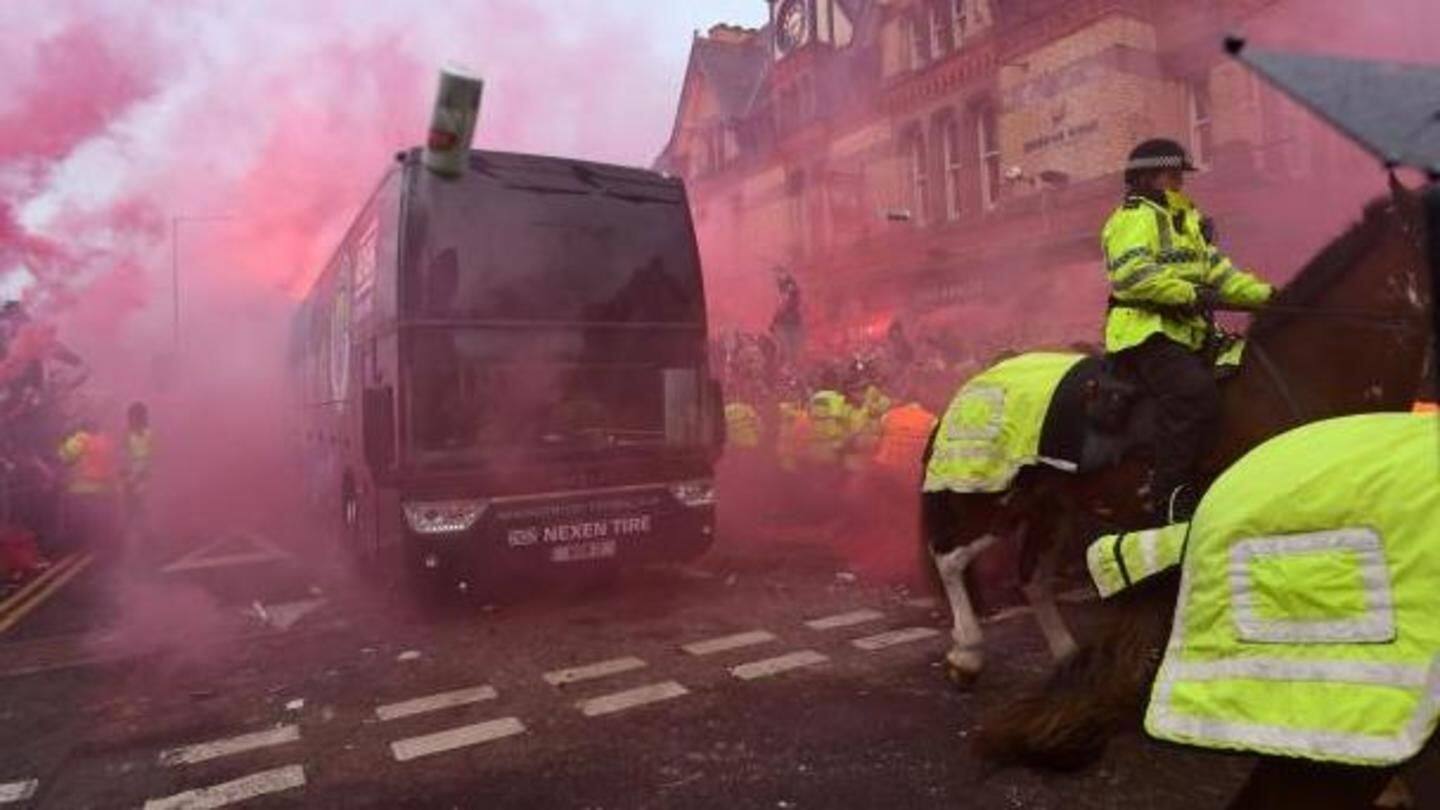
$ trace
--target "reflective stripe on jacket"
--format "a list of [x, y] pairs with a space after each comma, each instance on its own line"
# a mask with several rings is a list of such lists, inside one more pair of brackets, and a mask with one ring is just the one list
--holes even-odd
[[1291, 430], [1251, 451], [1213, 484], [1194, 516], [1183, 562], [1180, 594], [1169, 643], [1147, 710], [1146, 730], [1157, 738], [1200, 746], [1370, 766], [1399, 764], [1418, 753], [1434, 731], [1440, 711], [1440, 560], [1435, 550], [1435, 528], [1440, 522], [1440, 453], [1436, 453], [1437, 423], [1433, 416], [1376, 413], [1329, 420]]
[[[1267, 301], [1273, 291], [1269, 284], [1241, 270], [1207, 241], [1201, 230], [1201, 213], [1181, 193], [1169, 192], [1165, 207], [1146, 197], [1132, 195], [1108, 219], [1102, 233], [1102, 248], [1114, 301], [1180, 309], [1195, 304], [1198, 286], [1214, 288], [1226, 303], [1252, 306]], [[1155, 310], [1113, 305], [1106, 320], [1106, 351], [1116, 352], [1139, 344], [1158, 332], [1192, 349], [1200, 349], [1206, 336], [1206, 322], [1198, 315], [1163, 314]]]

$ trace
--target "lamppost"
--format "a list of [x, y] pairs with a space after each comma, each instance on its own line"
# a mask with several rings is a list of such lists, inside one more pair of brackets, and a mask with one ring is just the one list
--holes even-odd
[[172, 266], [173, 339], [174, 349], [178, 355], [180, 340], [180, 299], [178, 237], [179, 225], [186, 222], [209, 222], [234, 220], [235, 216], [227, 215], [206, 215], [202, 216], [171, 216]]

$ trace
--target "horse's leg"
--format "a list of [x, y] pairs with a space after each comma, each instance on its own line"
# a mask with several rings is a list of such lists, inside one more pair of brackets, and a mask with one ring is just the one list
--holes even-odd
[[948, 552], [935, 555], [934, 559], [952, 614], [953, 627], [952, 636], [954, 642], [945, 659], [946, 672], [951, 681], [961, 687], [970, 687], [978, 677], [984, 663], [982, 630], [970, 599], [965, 580], [965, 569], [974, 558], [998, 539], [995, 535], [983, 535], [969, 544], [957, 546]]
[[1054, 659], [1060, 660], [1074, 653], [1078, 647], [1058, 608], [1054, 593], [1054, 583], [1057, 571], [1071, 543], [1074, 523], [1068, 512], [1062, 511], [1030, 525], [1022, 536], [1022, 543], [1031, 547], [1035, 562], [1024, 583], [1022, 589]]
[[[974, 557], [995, 542], [996, 536], [983, 533], [988, 523], [993, 507], [980, 496], [970, 496], [951, 493], [928, 493], [923, 496], [921, 509], [922, 533], [926, 548], [952, 613], [954, 645], [946, 654], [944, 664], [947, 676], [956, 686], [969, 687], [976, 680], [983, 666], [983, 635], [965, 582], [965, 570]], [[972, 507], [962, 514], [962, 505]]]
[[1229, 805], [1229, 810], [1279, 810], [1283, 808], [1305, 808], [1309, 810], [1371, 810], [1376, 800], [1396, 773], [1395, 769], [1365, 768], [1283, 758], [1261, 757], [1240, 793]]

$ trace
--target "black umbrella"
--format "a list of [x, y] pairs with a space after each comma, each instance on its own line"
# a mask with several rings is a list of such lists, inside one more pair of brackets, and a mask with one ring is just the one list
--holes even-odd
[[1410, 166], [1426, 172], [1433, 178], [1440, 177], [1440, 66], [1372, 61], [1264, 50], [1247, 46], [1243, 39], [1231, 38], [1225, 42], [1228, 51], [1283, 92], [1350, 137], [1389, 167]]
[[[1328, 56], [1278, 52], [1249, 47], [1242, 38], [1227, 38], [1226, 50], [1279, 89], [1354, 140], [1390, 168], [1406, 166], [1424, 171], [1432, 181], [1440, 180], [1440, 66], [1360, 60]], [[1432, 182], [1424, 195], [1427, 213], [1432, 291], [1440, 291], [1440, 183]], [[1440, 358], [1440, 309], [1431, 303], [1436, 356]]]

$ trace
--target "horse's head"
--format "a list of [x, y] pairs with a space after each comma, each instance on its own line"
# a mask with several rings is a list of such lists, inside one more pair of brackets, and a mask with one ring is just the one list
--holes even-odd
[[1419, 389], [1428, 345], [1428, 317], [1432, 291], [1425, 261], [1425, 218], [1421, 195], [1392, 179], [1390, 192], [1367, 205], [1362, 219], [1322, 249], [1280, 290], [1249, 331], [1254, 353], [1264, 361], [1246, 364], [1235, 384], [1226, 388], [1227, 408], [1243, 410], [1246, 416], [1211, 460], [1226, 463], [1248, 447], [1299, 423], [1369, 411], [1408, 410]]

